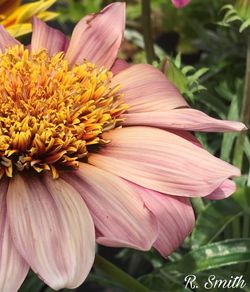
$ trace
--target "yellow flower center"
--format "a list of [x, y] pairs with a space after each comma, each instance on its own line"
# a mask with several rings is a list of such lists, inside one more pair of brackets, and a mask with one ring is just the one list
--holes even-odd
[[74, 168], [78, 166], [79, 160], [86, 161], [88, 152], [94, 150], [97, 146], [109, 142], [102, 139], [102, 133], [120, 125], [122, 121], [120, 115], [128, 108], [122, 101], [122, 96], [119, 90], [119, 86], [111, 87], [112, 73], [104, 68], [99, 69], [92, 64], [85, 61], [80, 65], [70, 69], [61, 52], [50, 58], [45, 49], [33, 55], [21, 45], [6, 50], [0, 57], [0, 176], [6, 175], [12, 178], [14, 171], [33, 170], [40, 172], [50, 169], [54, 178], [58, 177], [58, 170], [65, 167]]

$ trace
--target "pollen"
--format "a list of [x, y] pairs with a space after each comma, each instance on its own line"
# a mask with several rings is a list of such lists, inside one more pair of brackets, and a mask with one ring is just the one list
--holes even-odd
[[77, 168], [80, 161], [87, 162], [88, 153], [109, 142], [102, 139], [102, 133], [121, 125], [122, 121], [121, 114], [128, 108], [123, 102], [119, 86], [111, 87], [112, 73], [104, 68], [98, 68], [93, 64], [84, 60], [82, 64], [70, 68], [62, 52], [50, 57], [46, 49], [33, 54], [22, 46], [15, 46], [0, 54], [0, 177], [6, 176], [11, 177], [18, 171], [35, 171], [39, 173], [46, 171], [51, 171], [53, 177], [57, 178], [60, 169], [69, 168]]

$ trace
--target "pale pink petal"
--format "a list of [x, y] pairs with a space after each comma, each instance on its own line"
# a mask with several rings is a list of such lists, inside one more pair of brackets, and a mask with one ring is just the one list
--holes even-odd
[[124, 100], [129, 106], [129, 113], [140, 112], [161, 111], [167, 111], [177, 107], [183, 107], [188, 106], [186, 102], [175, 87], [172, 85], [168, 79], [166, 79], [165, 75], [151, 65], [141, 64], [137, 64], [139, 65], [134, 65], [126, 69], [115, 75], [112, 81], [113, 86], [120, 84], [121, 86], [121, 90], [124, 94]]
[[191, 232], [194, 226], [195, 220], [194, 213], [191, 205], [188, 199], [179, 197], [174, 197], [138, 187], [142, 197], [146, 205], [153, 213], [156, 217], [158, 222], [159, 228], [159, 234], [157, 240], [153, 246], [160, 252], [162, 256], [166, 257], [173, 252], [176, 248], [180, 246], [183, 241]]
[[239, 169], [215, 157], [202, 148], [195, 145], [175, 134], [159, 129], [147, 127], [124, 127], [126, 128], [117, 129], [103, 135], [104, 139], [112, 141], [97, 154], [91, 154], [88, 161], [91, 164], [120, 176], [144, 187], [164, 193], [179, 196], [207, 196], [220, 186], [227, 178], [240, 175]]
[[63, 288], [74, 288], [80, 285], [84, 280], [88, 274], [93, 263], [95, 252], [95, 235], [93, 222], [88, 210], [78, 192], [61, 179], [54, 180], [50, 177], [16, 175], [10, 182], [7, 199], [8, 213], [11, 230], [15, 245], [20, 253], [30, 265], [34, 272], [38, 274], [41, 279], [51, 287], [56, 290]]
[[42, 49], [47, 49], [48, 52], [50, 56], [52, 56], [66, 49], [68, 45], [68, 39], [63, 33], [56, 29], [54, 29], [50, 27], [45, 23], [36, 17], [33, 17], [32, 23], [33, 29], [31, 43], [31, 48], [32, 52], [36, 52]]
[[189, 108], [179, 108], [181, 109], [176, 109], [165, 112], [155, 112], [133, 113], [124, 114], [125, 122], [124, 124], [129, 126], [132, 125], [150, 126], [163, 128], [168, 129], [176, 129], [192, 131], [213, 132], [239, 131], [247, 129], [244, 124], [234, 121], [226, 121], [220, 120], [210, 117], [201, 111]]
[[115, 75], [122, 71], [123, 70], [127, 69], [129, 66], [129, 64], [125, 61], [121, 59], [116, 59], [116, 60], [112, 66], [110, 70], [111, 70], [111, 72]]
[[168, 130], [168, 132], [170, 132], [183, 138], [186, 140], [187, 140], [197, 146], [203, 148], [203, 146], [199, 140], [190, 132], [179, 130]]
[[6, 48], [12, 47], [16, 45], [20, 45], [20, 42], [18, 41], [8, 33], [2, 25], [0, 25], [0, 50], [2, 53], [4, 52]]
[[[15, 247], [12, 240], [10, 232], [9, 224], [7, 218], [7, 214], [6, 197], [8, 185], [7, 181], [1, 180], [0, 185], [0, 291], [7, 292], [16, 292], [19, 288], [24, 280], [28, 272], [29, 268], [28, 264], [24, 260], [18, 252]], [[16, 220], [20, 220], [17, 217]]]
[[95, 224], [95, 226], [98, 231], [97, 242], [104, 245], [116, 247], [130, 247], [142, 250], [147, 250], [151, 248], [158, 234], [158, 226], [155, 218], [151, 212], [146, 208], [140, 196], [140, 193], [130, 184], [117, 176], [111, 174], [88, 164], [81, 164], [79, 169], [74, 172], [67, 172], [61, 176], [68, 182], [81, 194], [89, 209]]
[[234, 181], [227, 179], [214, 191], [209, 195], [205, 197], [206, 199], [215, 200], [219, 200], [224, 199], [228, 197], [233, 194], [236, 190], [236, 185]]
[[125, 24], [125, 3], [121, 3], [117, 2], [109, 5], [103, 9], [100, 13], [94, 14], [83, 18], [76, 26], [72, 34], [72, 37], [67, 51], [65, 57], [71, 66], [82, 63], [84, 59], [95, 64], [100, 67], [104, 66], [109, 69], [112, 65], [117, 57], [118, 51], [120, 47], [123, 35]]
[[181, 8], [189, 4], [190, 2], [190, 0], [172, 0], [173, 5], [177, 8]]

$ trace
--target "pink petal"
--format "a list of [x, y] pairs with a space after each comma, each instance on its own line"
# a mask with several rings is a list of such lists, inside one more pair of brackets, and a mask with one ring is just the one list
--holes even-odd
[[21, 285], [25, 278], [28, 272], [29, 268], [27, 264], [17, 251], [13, 243], [10, 232], [9, 224], [7, 218], [6, 193], [7, 195], [8, 182], [1, 180], [0, 187], [0, 291], [13, 292], [17, 291]]
[[176, 109], [165, 112], [154, 112], [132, 113], [124, 114], [123, 116], [125, 119], [125, 125], [132, 125], [151, 126], [163, 128], [168, 129], [178, 129], [191, 131], [214, 132], [237, 131], [245, 130], [247, 129], [244, 124], [234, 121], [226, 121], [220, 120], [210, 117], [201, 111], [189, 108], [179, 108], [181, 109]]
[[178, 107], [183, 107], [188, 106], [186, 102], [175, 87], [172, 85], [168, 79], [166, 79], [165, 75], [150, 65], [140, 64], [138, 65], [134, 65], [126, 69], [115, 75], [112, 82], [114, 86], [120, 83], [121, 87], [121, 90], [124, 94], [124, 101], [130, 106], [129, 113], [142, 112], [160, 111], [160, 112], [169, 110]]
[[189, 4], [190, 2], [190, 0], [172, 0], [173, 5], [177, 8], [181, 8]]
[[129, 66], [129, 64], [125, 61], [120, 59], [116, 59], [116, 60], [112, 66], [110, 70], [111, 70], [111, 72], [115, 75], [122, 71], [123, 70], [127, 69]]
[[71, 65], [83, 63], [84, 58], [100, 67], [104, 66], [109, 69], [116, 59], [121, 43], [125, 26], [125, 3], [121, 3], [117, 2], [109, 5], [100, 12], [83, 18], [76, 26], [73, 32], [71, 40], [65, 57]]
[[158, 238], [154, 245], [155, 248], [160, 252], [162, 256], [166, 257], [172, 253], [176, 248], [180, 246], [183, 241], [191, 232], [194, 226], [195, 220], [194, 213], [191, 205], [188, 199], [179, 197], [174, 197], [138, 187], [140, 190], [141, 195], [146, 205], [153, 213], [156, 217], [158, 222], [159, 228], [159, 233]]
[[105, 139], [112, 140], [109, 144], [100, 151], [100, 154], [91, 154], [88, 161], [91, 164], [120, 176], [144, 187], [167, 194], [182, 196], [207, 196], [220, 186], [227, 178], [240, 175], [239, 169], [213, 156], [205, 150], [170, 132], [154, 128], [146, 127], [127, 127], [125, 128], [117, 129], [103, 135]]
[[233, 194], [236, 190], [236, 185], [234, 181], [228, 179], [224, 181], [217, 189], [213, 191], [210, 195], [206, 196], [206, 199], [215, 200], [219, 200], [224, 199], [228, 197]]
[[145, 206], [138, 191], [130, 184], [126, 181], [116, 176], [88, 164], [81, 164], [79, 170], [62, 174], [62, 177], [68, 182], [81, 194], [89, 209], [96, 227], [98, 231], [97, 242], [106, 246], [121, 247], [131, 247], [136, 249], [147, 250], [151, 248], [158, 234], [158, 226], [154, 216]]
[[15, 46], [16, 45], [20, 45], [20, 42], [18, 41], [9, 34], [1, 24], [0, 26], [0, 50], [2, 53], [4, 52], [6, 48]]
[[192, 134], [190, 132], [179, 130], [168, 130], [168, 132], [170, 132], [183, 138], [186, 140], [190, 141], [190, 142], [199, 147], [203, 148], [203, 146], [199, 140]]
[[64, 34], [58, 30], [50, 27], [42, 21], [36, 17], [33, 17], [32, 21], [33, 29], [32, 37], [31, 42], [31, 50], [34, 52], [38, 51], [42, 49], [47, 49], [50, 56], [52, 56], [66, 49], [68, 45], [68, 40]]
[[50, 177], [23, 176], [17, 175], [11, 181], [8, 193], [7, 202], [9, 219], [11, 230], [15, 245], [20, 253], [26, 260], [34, 271], [51, 287], [56, 290], [63, 288], [74, 288], [80, 285], [84, 281], [90, 270], [93, 263], [95, 252], [95, 239], [94, 226], [90, 215], [87, 208], [78, 192], [61, 179], [54, 180]]

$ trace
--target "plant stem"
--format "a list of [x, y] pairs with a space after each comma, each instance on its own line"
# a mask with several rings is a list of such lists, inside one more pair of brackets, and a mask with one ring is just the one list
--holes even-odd
[[95, 267], [100, 270], [106, 275], [110, 278], [114, 280], [116, 282], [120, 284], [125, 288], [128, 289], [125, 291], [138, 292], [150, 292], [150, 290], [143, 285], [138, 281], [128, 274], [120, 269], [109, 261], [98, 255], [96, 255], [95, 263]]
[[153, 64], [151, 63], [155, 60], [157, 60], [157, 58], [154, 51], [154, 46], [152, 36], [151, 17], [151, 5], [150, 0], [142, 0], [142, 25], [143, 29], [144, 43], [147, 60], [148, 63]]
[[237, 217], [232, 221], [232, 228], [233, 238], [240, 238], [241, 236], [241, 226], [240, 219], [241, 218]]
[[250, 228], [249, 215], [244, 215], [243, 220], [243, 227], [242, 236], [243, 238], [247, 238], [249, 235]]
[[[241, 113], [241, 121], [247, 126], [248, 126], [250, 114], [250, 36], [248, 36], [247, 41], [247, 58], [246, 65], [245, 86], [244, 95], [243, 99]], [[241, 132], [237, 139], [234, 154], [234, 158], [233, 162], [237, 167], [242, 168], [243, 155], [244, 151], [244, 143], [246, 135], [246, 131], [242, 132]]]
[[203, 202], [202, 198], [191, 198], [192, 205], [195, 211], [196, 216], [197, 215], [199, 214], [204, 210], [205, 206], [204, 202]]

